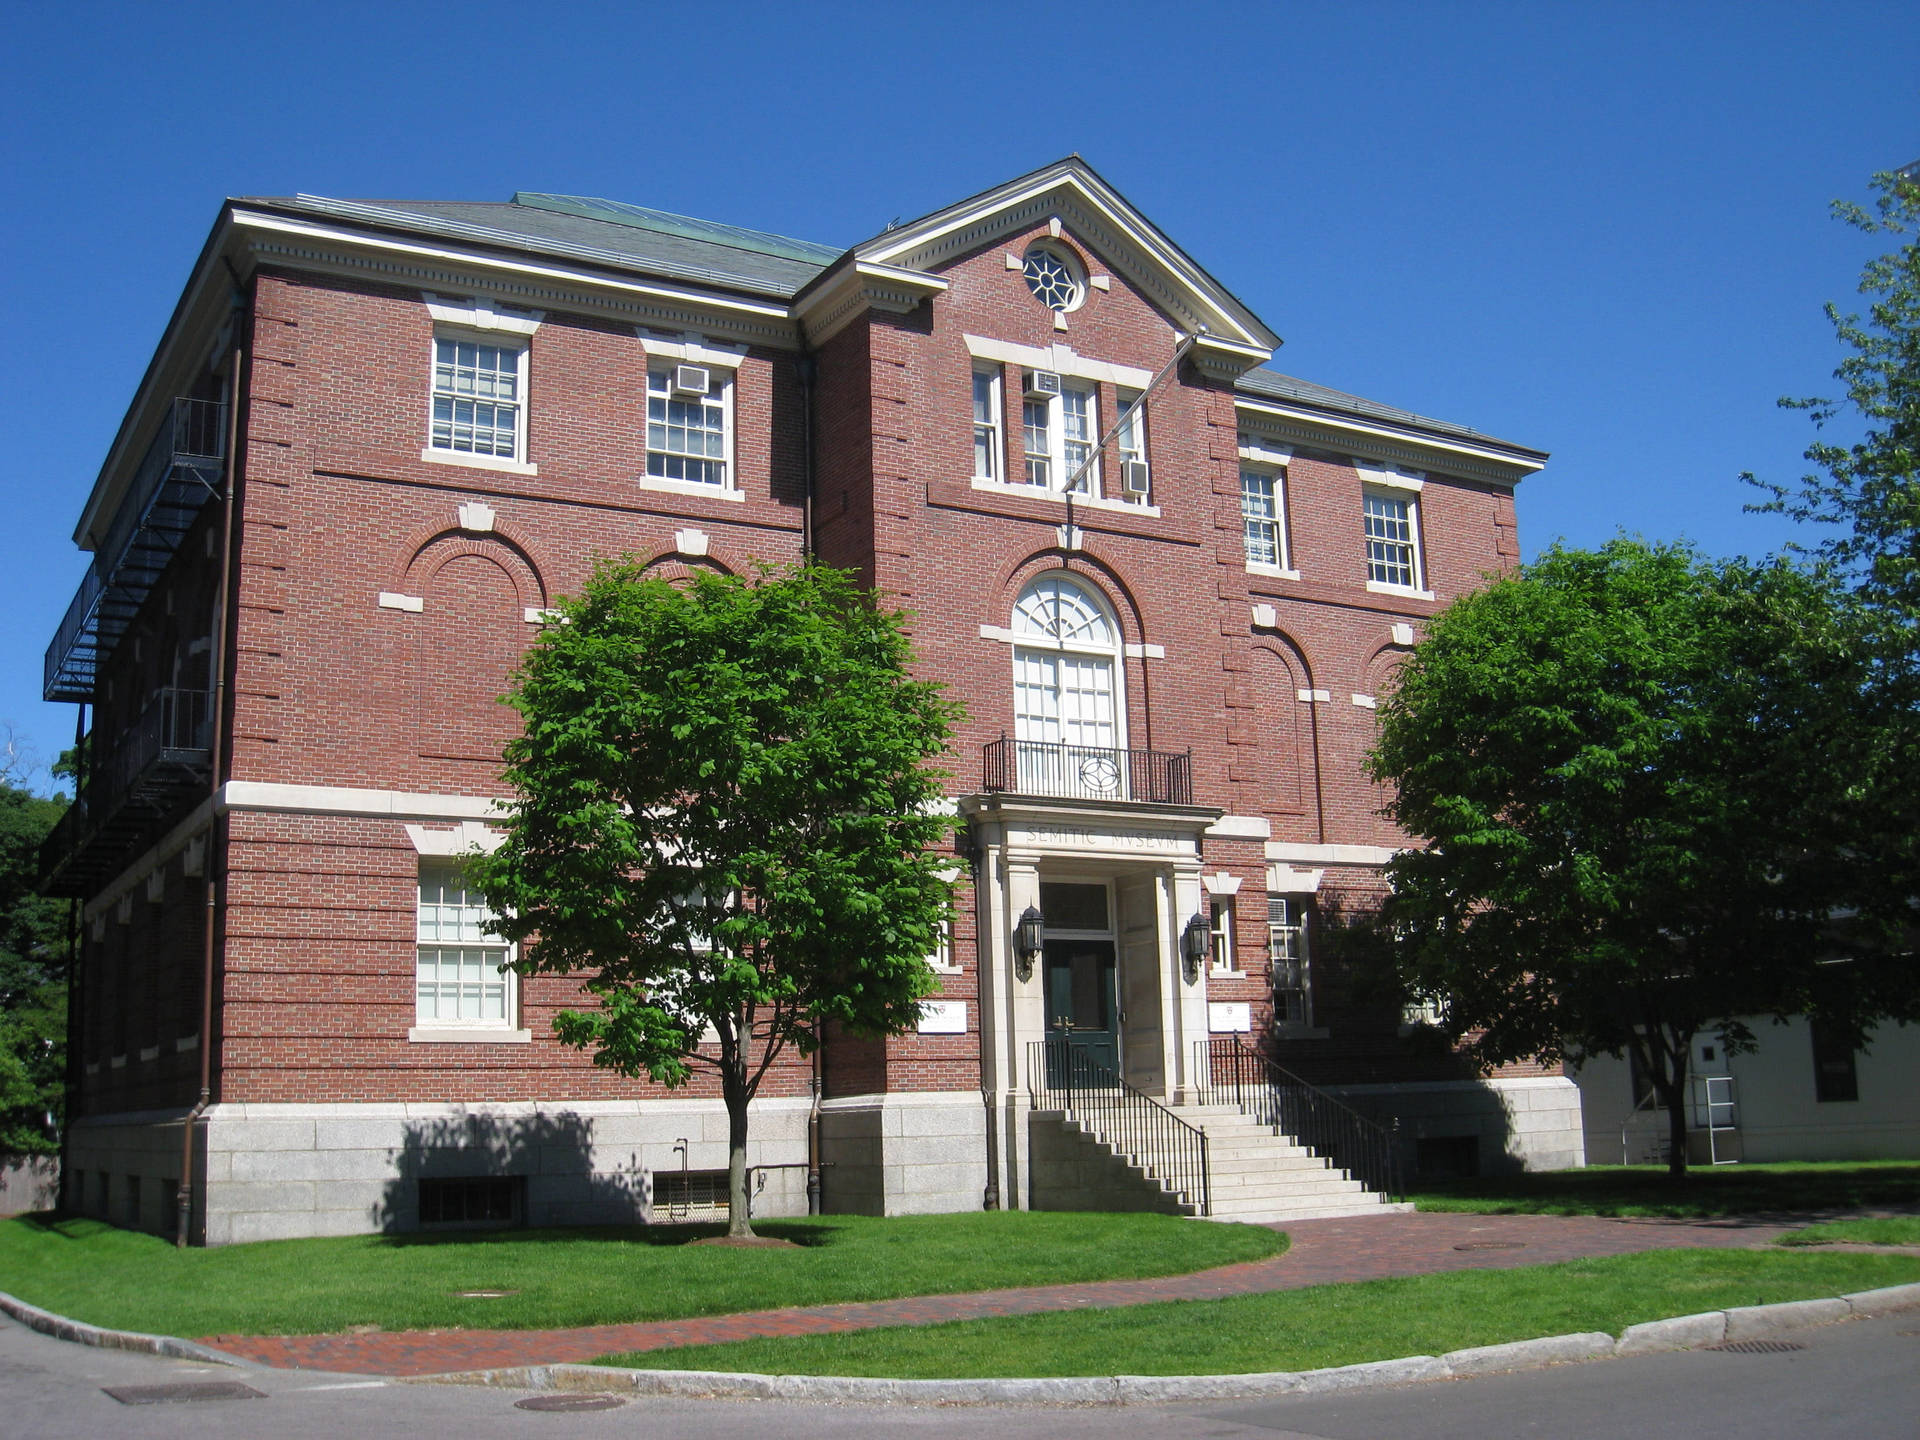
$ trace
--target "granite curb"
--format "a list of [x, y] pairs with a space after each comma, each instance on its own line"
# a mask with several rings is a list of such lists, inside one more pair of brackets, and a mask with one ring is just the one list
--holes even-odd
[[878, 1404], [1124, 1406], [1319, 1394], [1539, 1368], [1594, 1359], [1693, 1349], [1853, 1318], [1869, 1318], [1920, 1309], [1920, 1282], [1820, 1300], [1788, 1302], [1671, 1318], [1628, 1327], [1617, 1339], [1603, 1332], [1571, 1334], [1459, 1350], [1440, 1356], [1416, 1356], [1308, 1371], [1204, 1376], [1134, 1376], [977, 1380], [920, 1380], [635, 1369], [566, 1364], [458, 1372], [418, 1378], [410, 1383], [479, 1385], [522, 1390], [608, 1393], [687, 1398], [719, 1398]]
[[152, 1354], [231, 1366], [245, 1366], [248, 1362], [195, 1342], [175, 1337], [117, 1330], [86, 1324], [34, 1306], [4, 1292], [0, 1292], [0, 1311], [28, 1328], [64, 1341], [100, 1348]]

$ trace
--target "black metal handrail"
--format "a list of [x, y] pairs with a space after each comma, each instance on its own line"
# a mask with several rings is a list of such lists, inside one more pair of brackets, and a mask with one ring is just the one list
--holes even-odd
[[226, 403], [181, 397], [171, 401], [108, 526], [44, 656], [43, 692], [46, 699], [86, 700], [92, 697], [97, 669], [133, 619], [203, 505], [220, 492], [226, 459]]
[[1369, 1189], [1396, 1201], [1403, 1197], [1397, 1126], [1384, 1126], [1278, 1064], [1270, 1055], [1244, 1044], [1238, 1034], [1196, 1041], [1196, 1073], [1206, 1103], [1230, 1103], [1342, 1169]]
[[1060, 1110], [1093, 1137], [1204, 1215], [1211, 1215], [1208, 1143], [1204, 1130], [1187, 1122], [1155, 1099], [1134, 1087], [1065, 1038], [1057, 1036], [1029, 1043], [1029, 1086], [1034, 1110]]
[[983, 791], [990, 792], [1187, 805], [1192, 803], [1191, 752], [1170, 752], [1017, 740], [1004, 736], [983, 746]]

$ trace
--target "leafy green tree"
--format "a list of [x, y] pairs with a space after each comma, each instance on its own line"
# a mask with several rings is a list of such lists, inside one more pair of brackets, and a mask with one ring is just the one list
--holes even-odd
[[1857, 609], [1830, 583], [1786, 564], [1705, 563], [1685, 549], [1617, 540], [1595, 553], [1561, 548], [1447, 609], [1406, 663], [1382, 713], [1371, 773], [1396, 787], [1387, 812], [1422, 844], [1394, 860], [1380, 934], [1411, 997], [1441, 1002], [1450, 1029], [1482, 1063], [1632, 1052], [1668, 1114], [1673, 1173], [1684, 1174], [1687, 1058], [1695, 1035], [1715, 1031], [1732, 1054], [1756, 1043], [1740, 1016], [1812, 1014], [1859, 1038], [1875, 1019], [1920, 1016], [1913, 967], [1895, 956], [1908, 906], [1861, 857], [1861, 837], [1886, 824], [1877, 787], [1891, 758], [1870, 697], [1871, 647]]
[[[1905, 661], [1914, 658], [1914, 625], [1920, 622], [1920, 238], [1911, 238], [1866, 265], [1858, 291], [1870, 299], [1867, 314], [1845, 313], [1830, 303], [1825, 310], [1848, 354], [1834, 374], [1845, 387], [1845, 400], [1823, 398], [1783, 399], [1780, 405], [1808, 412], [1818, 428], [1851, 418], [1862, 424], [1862, 437], [1852, 445], [1817, 441], [1804, 454], [1819, 469], [1793, 487], [1744, 478], [1770, 492], [1772, 499], [1757, 508], [1837, 528], [1817, 549], [1820, 557], [1858, 585], [1863, 596], [1889, 614], [1898, 626], [1896, 654]], [[1871, 184], [1878, 193], [1872, 211], [1844, 200], [1834, 204], [1835, 215], [1870, 235], [1920, 236], [1920, 164], [1904, 172], [1875, 174]]]
[[36, 893], [39, 846], [65, 809], [65, 802], [40, 796], [0, 778], [0, 1156], [51, 1153], [57, 1149], [64, 1088], [67, 942], [65, 903]]
[[729, 1117], [731, 1234], [750, 1235], [745, 1168], [749, 1105], [776, 1058], [788, 1049], [810, 1054], [829, 1022], [856, 1033], [900, 1032], [915, 1025], [952, 893], [935, 846], [951, 832], [934, 763], [945, 752], [955, 708], [907, 672], [912, 653], [899, 616], [879, 611], [845, 573], [812, 565], [744, 580], [702, 573], [684, 587], [604, 563], [531, 649], [510, 698], [526, 725], [507, 751], [507, 777], [516, 794], [503, 847], [472, 866], [506, 937], [523, 942], [522, 973], [578, 974], [599, 1008], [559, 1015], [557, 1034], [618, 1073], [680, 1087], [701, 1068], [716, 1072]]

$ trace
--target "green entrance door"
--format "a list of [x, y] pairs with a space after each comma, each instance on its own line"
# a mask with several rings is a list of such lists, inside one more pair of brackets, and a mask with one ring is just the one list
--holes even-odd
[[1044, 943], [1045, 989], [1049, 1040], [1050, 1082], [1056, 1085], [1114, 1084], [1119, 1072], [1115, 948], [1111, 939], [1048, 939]]

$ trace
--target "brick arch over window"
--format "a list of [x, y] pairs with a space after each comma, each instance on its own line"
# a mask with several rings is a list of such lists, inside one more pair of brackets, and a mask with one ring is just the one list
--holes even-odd
[[1365, 693], [1382, 703], [1391, 694], [1400, 668], [1412, 653], [1409, 648], [1395, 644], [1389, 644], [1375, 651], [1366, 664], [1364, 671]]
[[545, 608], [548, 594], [542, 574], [526, 546], [511, 532], [497, 526], [493, 531], [481, 533], [452, 530], [417, 532], [407, 548], [409, 558], [394, 589], [411, 595], [423, 595], [440, 569], [461, 556], [484, 557], [502, 570], [513, 584], [523, 610]]
[[737, 572], [721, 561], [712, 557], [687, 557], [672, 551], [647, 560], [641, 567], [641, 577], [647, 579], [664, 579], [676, 584], [688, 583], [696, 574], [704, 573], [731, 576]]
[[[1003, 571], [999, 587], [982, 587], [982, 606], [976, 621], [990, 633], [1008, 633], [1021, 595], [1039, 577], [1056, 572], [1065, 574], [1099, 598], [1120, 629], [1116, 657], [1123, 734], [1129, 747], [1152, 748], [1154, 741], [1154, 694], [1157, 679], [1138, 648], [1146, 639], [1141, 607], [1135, 591], [1119, 571], [1095, 555], [1051, 548], [1031, 553]], [[1014, 698], [1010, 687], [996, 708], [1005, 719], [994, 723], [996, 729], [1012, 718]], [[977, 716], [993, 715], [995, 709], [982, 700], [974, 709]]]
[[1032, 553], [1004, 573], [998, 592], [987, 591], [983, 596], [984, 608], [978, 622], [991, 626], [1006, 626], [1020, 596], [1038, 577], [1053, 572], [1064, 572], [1101, 597], [1119, 624], [1123, 644], [1139, 644], [1144, 638], [1140, 606], [1132, 588], [1113, 567], [1094, 557], [1080, 552], [1069, 554], [1053, 549]]
[[500, 768], [502, 747], [520, 730], [518, 716], [498, 699], [509, 689], [511, 675], [537, 630], [525, 620], [527, 608], [540, 605], [541, 590], [526, 590], [531, 570], [513, 565], [507, 547], [463, 538], [415, 577], [424, 610], [416, 619], [410, 673], [413, 691], [413, 730], [420, 756], [457, 767], [448, 779], [468, 787], [483, 786]]
[[1301, 691], [1312, 689], [1312, 673], [1300, 649], [1284, 634], [1261, 635], [1254, 646], [1253, 677], [1261, 738], [1257, 753], [1258, 790], [1270, 811], [1282, 814], [1304, 814], [1311, 791], [1312, 740], [1310, 707], [1299, 699]]

